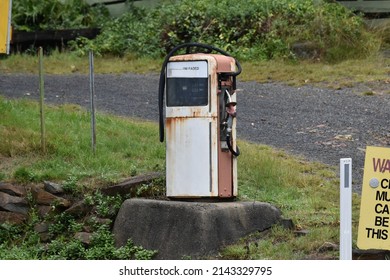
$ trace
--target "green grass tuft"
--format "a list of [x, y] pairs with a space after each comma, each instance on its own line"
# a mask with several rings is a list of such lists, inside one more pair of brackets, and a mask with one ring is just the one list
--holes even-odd
[[0, 144], [0, 155], [5, 168], [3, 177], [24, 182], [28, 181], [53, 180], [66, 181], [70, 176], [89, 184], [93, 183], [98, 185], [154, 169], [160, 170], [164, 168], [165, 153], [163, 145], [151, 144], [155, 138], [158, 143], [158, 131], [155, 124], [145, 122], [141, 123], [122, 118], [97, 114], [96, 127], [97, 134], [96, 153], [93, 153], [91, 142], [90, 114], [79, 107], [72, 105], [65, 105], [57, 107], [46, 106], [45, 110], [46, 142], [46, 155], [41, 151], [39, 107], [37, 103], [22, 100], [12, 101], [0, 98], [0, 109], [3, 115], [0, 125], [0, 134], [3, 140]]

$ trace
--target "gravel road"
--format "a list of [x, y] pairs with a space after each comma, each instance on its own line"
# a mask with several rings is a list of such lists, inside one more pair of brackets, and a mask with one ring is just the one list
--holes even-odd
[[[300, 155], [312, 161], [318, 161], [338, 167], [340, 158], [349, 157], [353, 159], [353, 189], [360, 193], [366, 145], [390, 146], [390, 121], [388, 108], [390, 104], [390, 95], [377, 93], [371, 96], [361, 95], [361, 88], [333, 90], [310, 86], [292, 87], [276, 83], [261, 84], [254, 82], [238, 82], [238, 88], [242, 90], [238, 92], [237, 119], [238, 123], [237, 132], [239, 138], [272, 146], [296, 155]], [[157, 97], [159, 75], [140, 75], [127, 73], [120, 75], [95, 75], [96, 106], [98, 110], [118, 115], [140, 118], [158, 122]], [[57, 104], [67, 102], [89, 107], [89, 80], [87, 75], [73, 74], [75, 75], [46, 75], [45, 80], [45, 96], [47, 102]], [[39, 95], [37, 75], [13, 74], [0, 74], [0, 95], [10, 98], [28, 98], [37, 99]], [[390, 89], [390, 85], [382, 84], [385, 93]]]

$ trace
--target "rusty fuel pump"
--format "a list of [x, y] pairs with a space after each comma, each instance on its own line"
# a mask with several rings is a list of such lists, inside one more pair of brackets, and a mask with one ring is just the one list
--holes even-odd
[[[240, 153], [236, 143], [236, 78], [241, 72], [241, 67], [237, 60], [224, 51], [208, 45], [197, 43], [185, 43], [174, 48], [166, 57], [162, 66], [159, 84], [159, 120], [160, 142], [166, 141], [166, 188], [167, 196], [173, 198], [233, 198], [237, 196], [237, 157]], [[185, 54], [175, 55], [179, 50], [186, 50]], [[203, 52], [191, 52], [192, 49], [205, 51]]]

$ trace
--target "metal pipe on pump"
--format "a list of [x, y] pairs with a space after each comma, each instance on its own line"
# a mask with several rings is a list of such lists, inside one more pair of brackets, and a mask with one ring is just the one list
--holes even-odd
[[[176, 47], [169, 52], [163, 63], [160, 75], [159, 88], [159, 123], [160, 143], [166, 138], [166, 162], [167, 196], [174, 198], [234, 198], [237, 194], [237, 157], [240, 153], [236, 143], [236, 94], [236, 78], [242, 70], [238, 61], [222, 50], [209, 45], [198, 43], [186, 43]], [[175, 55], [175, 53], [183, 49], [187, 50], [185, 54]], [[205, 52], [191, 52], [191, 49], [202, 50]], [[166, 136], [164, 132], [166, 128]]]

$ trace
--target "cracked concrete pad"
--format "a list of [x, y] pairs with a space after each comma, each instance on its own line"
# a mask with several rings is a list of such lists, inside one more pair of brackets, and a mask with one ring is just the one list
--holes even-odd
[[118, 247], [125, 245], [129, 238], [136, 244], [150, 250], [158, 250], [157, 259], [180, 259], [187, 257], [200, 259], [204, 256], [215, 253], [224, 246], [234, 243], [244, 236], [257, 231], [262, 231], [270, 227], [281, 219], [281, 211], [269, 203], [257, 202], [196, 202], [141, 199], [128, 199], [123, 203], [115, 221], [113, 232]]

